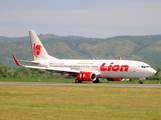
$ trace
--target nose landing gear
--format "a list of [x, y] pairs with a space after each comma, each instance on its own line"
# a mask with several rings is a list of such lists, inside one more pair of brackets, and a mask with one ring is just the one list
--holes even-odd
[[146, 80], [146, 78], [140, 78], [139, 80], [139, 84], [143, 84], [143, 80]]

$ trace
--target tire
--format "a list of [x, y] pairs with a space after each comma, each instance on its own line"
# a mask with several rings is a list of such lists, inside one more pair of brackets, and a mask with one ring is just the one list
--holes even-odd
[[94, 81], [92, 82], [94, 83], [100, 83], [100, 80], [98, 78]]
[[143, 84], [143, 80], [142, 82], [140, 79], [139, 84]]
[[81, 83], [83, 82], [76, 79], [75, 82], [76, 83]]

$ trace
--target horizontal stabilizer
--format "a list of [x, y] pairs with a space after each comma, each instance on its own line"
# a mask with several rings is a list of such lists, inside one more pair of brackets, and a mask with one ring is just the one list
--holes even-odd
[[21, 60], [17, 60], [17, 58], [13, 55], [15, 54], [12, 54], [12, 58], [14, 58], [9, 60], [14, 60], [14, 61], [17, 66], [24, 66], [19, 63], [20, 62], [22, 62], [34, 64], [38, 64], [38, 62], [36, 61], [31, 61]]
[[[30, 64], [34, 63], [36, 64], [40, 63], [36, 61], [32, 61], [22, 60], [18, 60], [16, 61], [27, 63], [32, 63]], [[8, 60], [12, 60], [13, 61], [15, 59], [5, 58]], [[14, 55], [14, 57], [15, 57], [15, 56]]]

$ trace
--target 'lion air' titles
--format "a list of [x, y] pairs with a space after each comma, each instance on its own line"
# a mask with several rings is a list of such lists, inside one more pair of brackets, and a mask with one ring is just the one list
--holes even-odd
[[109, 66], [105, 66], [106, 64], [107, 63], [103, 63], [100, 67], [100, 70], [103, 71], [123, 71], [127, 72], [129, 70], [129, 66], [127, 65], [114, 65], [114, 62], [112, 62], [112, 64], [111, 62]]

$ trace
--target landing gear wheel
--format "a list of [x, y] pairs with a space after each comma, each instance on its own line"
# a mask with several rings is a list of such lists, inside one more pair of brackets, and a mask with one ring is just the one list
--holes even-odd
[[83, 82], [76, 79], [75, 82], [76, 83], [81, 83]]
[[143, 84], [143, 81], [141, 80], [139, 80], [139, 84]]
[[93, 83], [99, 83], [101, 81], [97, 78], [94, 82], [93, 80]]

